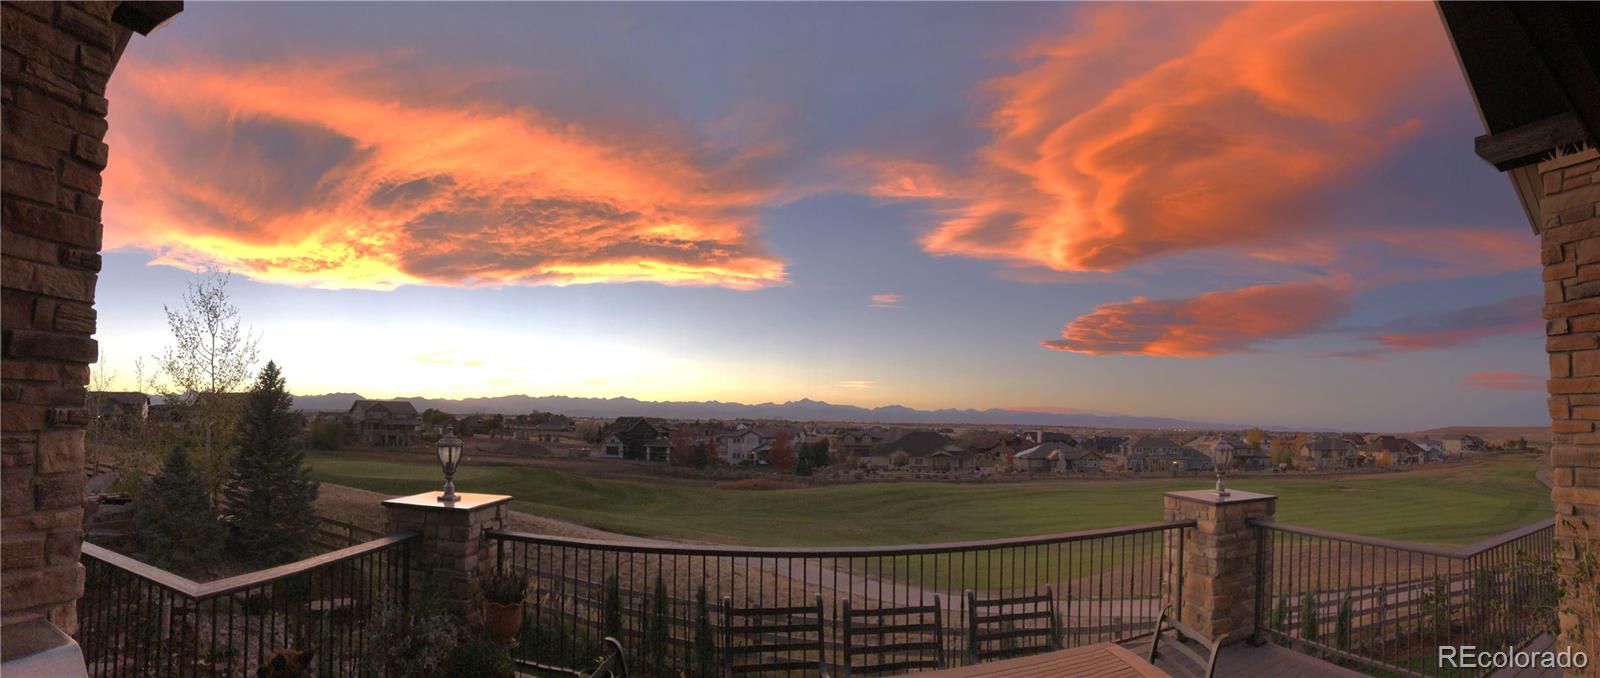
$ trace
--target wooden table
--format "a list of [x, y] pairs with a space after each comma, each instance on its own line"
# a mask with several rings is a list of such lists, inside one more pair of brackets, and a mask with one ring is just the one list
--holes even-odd
[[1168, 674], [1146, 662], [1142, 658], [1115, 644], [1103, 643], [1098, 644], [957, 668], [913, 674], [919, 678], [995, 677], [1004, 678], [1061, 677], [1066, 676], [1092, 678], [1171, 678]]

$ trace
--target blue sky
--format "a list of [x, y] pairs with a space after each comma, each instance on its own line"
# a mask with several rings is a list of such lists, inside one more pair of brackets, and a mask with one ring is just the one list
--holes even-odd
[[109, 368], [127, 379], [135, 358], [155, 354], [166, 341], [161, 305], [175, 303], [194, 269], [233, 270], [233, 297], [297, 393], [356, 391], [368, 396], [546, 394], [756, 402], [808, 398], [870, 406], [1058, 408], [1265, 424], [1383, 430], [1455, 424], [1545, 424], [1536, 242], [1505, 179], [1470, 152], [1480, 127], [1431, 6], [812, 4], [481, 5], [192, 4], [172, 25], [130, 47], [113, 85], [99, 340]]

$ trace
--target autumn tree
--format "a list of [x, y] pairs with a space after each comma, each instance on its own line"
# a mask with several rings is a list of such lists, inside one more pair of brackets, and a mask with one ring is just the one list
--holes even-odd
[[793, 441], [794, 436], [793, 431], [786, 427], [780, 427], [775, 431], [773, 440], [767, 455], [767, 462], [771, 465], [785, 471], [792, 471], [795, 467], [797, 461]]
[[1253, 447], [1259, 447], [1262, 442], [1266, 437], [1265, 432], [1259, 428], [1253, 427], [1246, 431], [1243, 437], [1245, 443]]
[[699, 448], [696, 464], [697, 468], [703, 468], [715, 465], [721, 461], [720, 454], [720, 450], [718, 449], [715, 436], [708, 436], [704, 443]]
[[670, 438], [669, 463], [674, 466], [696, 466], [696, 448], [691, 429], [687, 426], [680, 426], [672, 431]]
[[245, 329], [227, 291], [230, 275], [210, 271], [192, 279], [178, 307], [163, 307], [173, 341], [155, 361], [159, 372], [157, 386], [165, 402], [181, 423], [180, 442], [189, 451], [199, 475], [208, 490], [215, 492], [225, 479], [235, 447], [233, 438], [242, 413], [243, 400], [238, 396], [251, 379], [258, 356], [259, 337]]

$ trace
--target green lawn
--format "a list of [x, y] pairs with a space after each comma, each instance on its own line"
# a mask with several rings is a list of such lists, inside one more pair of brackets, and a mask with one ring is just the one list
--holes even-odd
[[[976, 484], [905, 483], [849, 485], [793, 490], [718, 490], [672, 484], [603, 479], [532, 467], [469, 465], [455, 477], [459, 490], [514, 495], [516, 509], [622, 533], [762, 545], [864, 545], [956, 541], [1111, 527], [1160, 520], [1162, 491], [1206, 488], [1205, 478], [1068, 483]], [[1535, 480], [1536, 459], [1509, 455], [1439, 473], [1412, 473], [1344, 480], [1298, 478], [1238, 480], [1230, 488], [1278, 494], [1278, 522], [1404, 540], [1462, 545], [1552, 516], [1549, 490]], [[437, 489], [441, 479], [437, 466], [417, 456], [383, 461], [319, 453], [307, 456], [319, 480], [397, 495]]]

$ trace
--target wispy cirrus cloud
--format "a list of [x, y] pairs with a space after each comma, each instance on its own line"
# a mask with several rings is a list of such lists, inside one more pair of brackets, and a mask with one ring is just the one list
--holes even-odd
[[738, 171], [750, 157], [716, 152], [649, 130], [598, 130], [551, 117], [538, 110], [475, 99], [465, 89], [474, 72], [419, 68], [378, 56], [222, 65], [212, 58], [131, 64], [117, 82], [120, 114], [112, 127], [113, 159], [106, 172], [107, 245], [154, 251], [157, 262], [185, 267], [220, 265], [259, 280], [317, 287], [386, 289], [401, 285], [530, 285], [636, 281], [749, 289], [786, 282], [785, 264], [767, 251], [755, 211], [771, 190]]
[[845, 380], [838, 383], [839, 387], [848, 389], [859, 390], [869, 389], [873, 387], [875, 382], [871, 380]]
[[1356, 335], [1375, 344], [1372, 348], [1355, 351], [1339, 357], [1367, 358], [1387, 353], [1450, 348], [1497, 336], [1540, 332], [1544, 324], [1540, 314], [1541, 300], [1536, 296], [1517, 296], [1493, 302], [1436, 313], [1409, 316], [1376, 327], [1354, 330]]
[[896, 294], [874, 294], [869, 297], [869, 307], [876, 308], [899, 308], [902, 300], [902, 295]]
[[1139, 297], [1129, 301], [1103, 305], [1067, 324], [1060, 339], [1042, 342], [1046, 348], [1093, 355], [1127, 354], [1184, 358], [1203, 357], [1250, 350], [1263, 340], [1303, 335], [1326, 327], [1348, 310], [1349, 300], [1346, 291], [1322, 283], [1311, 282], [1276, 285], [1258, 285], [1230, 291], [1213, 292], [1186, 299], [1154, 299]]
[[1466, 374], [1461, 381], [1462, 387], [1490, 390], [1513, 391], [1544, 391], [1546, 387], [1544, 380], [1533, 375], [1515, 372], [1482, 372]]

